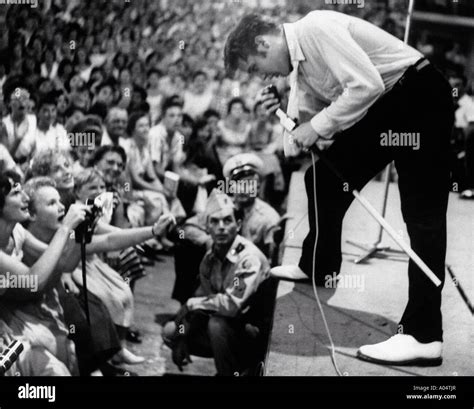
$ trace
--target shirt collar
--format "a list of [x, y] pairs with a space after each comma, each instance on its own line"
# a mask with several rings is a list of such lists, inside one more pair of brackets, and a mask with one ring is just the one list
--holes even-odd
[[294, 24], [290, 23], [284, 23], [283, 26], [284, 31], [287, 44], [289, 50], [290, 58], [292, 62], [298, 62], [305, 61], [306, 59], [301, 48], [296, 35]]
[[[242, 251], [243, 242], [242, 244], [241, 236], [237, 235], [227, 253], [225, 258], [231, 263], [234, 264], [239, 260], [238, 254]], [[212, 249], [210, 254], [212, 258], [217, 258], [217, 257]]]
[[227, 259], [233, 264], [237, 262], [239, 258], [238, 254], [242, 251], [242, 242], [241, 238], [238, 234], [235, 239], [226, 256]]

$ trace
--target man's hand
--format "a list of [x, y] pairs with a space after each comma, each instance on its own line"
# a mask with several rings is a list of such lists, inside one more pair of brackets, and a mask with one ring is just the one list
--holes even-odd
[[176, 225], [176, 221], [174, 217], [171, 213], [167, 213], [162, 215], [161, 215], [158, 220], [153, 226], [152, 231], [155, 236], [163, 236], [170, 229], [175, 225]]
[[70, 273], [63, 273], [61, 277], [61, 282], [63, 286], [67, 293], [71, 293], [76, 296], [80, 294], [80, 290], [79, 289], [74, 282], [72, 278], [72, 274]]
[[172, 359], [181, 372], [183, 370], [182, 367], [192, 362], [189, 352], [188, 346], [187, 344], [186, 337], [179, 337], [176, 343], [172, 350]]
[[201, 185], [205, 185], [216, 180], [216, 179], [215, 175], [211, 174], [207, 174], [209, 175], [205, 175], [200, 178], [198, 184]]
[[275, 113], [275, 112], [280, 106], [279, 99], [275, 98], [273, 94], [269, 93], [259, 93], [261, 94], [257, 96], [257, 101], [262, 102], [262, 106], [265, 110], [266, 115], [268, 116], [271, 114]]
[[319, 135], [316, 132], [312, 127], [310, 122], [305, 122], [297, 127], [291, 132], [294, 138], [294, 142], [300, 147], [304, 149], [308, 149], [319, 139]]
[[186, 317], [190, 310], [189, 309], [187, 305], [188, 304], [184, 304], [178, 312], [175, 318], [175, 323], [178, 329], [179, 329], [179, 325], [184, 324], [186, 320]]
[[197, 309], [199, 309], [199, 307], [201, 304], [202, 300], [206, 298], [207, 297], [192, 297], [187, 300], [186, 305], [189, 311], [193, 311]]
[[120, 204], [122, 203], [122, 199], [120, 194], [119, 193], [114, 191], [113, 194], [113, 210], [115, 211]]
[[177, 334], [178, 335], [174, 344], [172, 348], [172, 358], [173, 362], [177, 365], [180, 371], [182, 371], [182, 367], [188, 363], [192, 362], [189, 353], [187, 342], [187, 332], [189, 329], [189, 323], [187, 317], [189, 310], [186, 304], [181, 307], [175, 318], [175, 322]]

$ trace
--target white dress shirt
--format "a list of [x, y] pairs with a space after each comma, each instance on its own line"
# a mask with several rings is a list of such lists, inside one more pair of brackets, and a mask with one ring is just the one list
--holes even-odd
[[17, 153], [18, 157], [30, 157], [46, 150], [71, 151], [71, 146], [67, 132], [63, 126], [59, 123], [54, 126], [52, 124], [49, 129], [45, 132], [36, 127], [34, 132], [24, 137], [18, 148]]
[[182, 165], [185, 159], [185, 155], [183, 150], [183, 146], [185, 141], [184, 136], [180, 133], [177, 130], [170, 139], [168, 133], [163, 123], [159, 123], [159, 124], [151, 128], [149, 135], [149, 148], [152, 161], [159, 166], [160, 172], [164, 172], [170, 167], [175, 171]]
[[290, 81], [297, 85], [297, 92], [290, 93], [288, 112], [298, 112], [301, 122], [311, 120], [312, 128], [323, 138], [330, 139], [334, 134], [350, 127], [359, 121], [380, 96], [390, 90], [406, 70], [410, 66], [423, 57], [421, 53], [385, 31], [370, 23], [358, 18], [333, 11], [321, 10], [312, 12], [296, 22], [283, 25], [292, 64], [296, 71], [290, 75]]
[[[17, 157], [18, 149], [14, 152], [12, 152], [13, 146], [17, 140], [15, 133], [15, 126], [11, 114], [3, 118], [3, 122], [5, 126], [7, 133], [7, 140], [5, 141], [5, 145], [10, 152], [11, 156]], [[18, 128], [22, 129], [21, 133], [24, 131], [23, 139], [29, 139], [33, 137], [36, 130], [36, 116], [31, 114], [26, 114], [25, 118]]]

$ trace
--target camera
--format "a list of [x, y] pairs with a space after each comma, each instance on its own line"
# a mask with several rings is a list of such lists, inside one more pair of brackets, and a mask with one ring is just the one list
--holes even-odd
[[113, 193], [109, 192], [106, 192], [101, 194], [94, 199], [87, 199], [86, 204], [89, 208], [84, 221], [77, 226], [75, 230], [75, 238], [76, 242], [81, 243], [81, 242], [90, 243], [96, 225], [100, 217], [104, 215], [108, 218], [111, 218], [111, 214], [113, 211]]

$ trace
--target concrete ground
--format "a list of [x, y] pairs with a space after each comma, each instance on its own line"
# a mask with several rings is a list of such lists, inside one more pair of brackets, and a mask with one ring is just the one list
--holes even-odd
[[177, 313], [180, 307], [178, 302], [171, 299], [171, 295], [174, 282], [174, 261], [172, 256], [160, 256], [162, 261], [156, 262], [154, 266], [147, 267], [147, 276], [137, 282], [135, 290], [135, 326], [142, 332], [143, 338], [142, 344], [128, 344], [129, 349], [135, 353], [146, 358], [146, 363], [127, 367], [131, 371], [135, 372], [140, 376], [161, 376], [167, 374], [202, 375], [215, 375], [213, 360], [193, 356], [193, 363], [183, 369], [182, 374], [171, 360], [171, 353], [168, 347], [163, 344], [161, 337], [162, 326]]
[[[355, 265], [351, 260], [361, 251], [344, 240], [349, 239], [362, 242], [374, 242], [377, 235], [377, 225], [358, 203], [353, 203], [345, 220], [343, 230], [343, 257], [342, 276], [355, 279], [351, 288], [323, 289], [318, 290], [337, 351], [336, 358], [343, 375], [473, 375], [473, 347], [472, 317], [452, 281], [447, 279], [443, 292], [443, 310], [445, 337], [443, 366], [434, 368], [388, 367], [366, 363], [355, 359], [356, 350], [360, 345], [382, 341], [394, 333], [407, 299], [407, 262], [373, 259], [366, 264]], [[327, 348], [328, 340], [311, 285], [280, 282], [269, 356], [266, 367], [266, 376], [291, 375], [332, 376], [336, 374]], [[162, 344], [161, 335], [162, 325], [178, 311], [180, 305], [170, 297], [174, 281], [173, 257], [163, 256], [163, 260], [148, 268], [148, 275], [137, 282], [135, 293], [135, 323], [144, 335], [144, 343], [137, 345], [128, 344], [131, 350], [146, 357], [146, 363], [128, 368], [142, 376], [160, 376], [166, 374], [215, 375], [213, 360], [195, 357], [193, 363], [180, 372], [172, 362], [169, 349]], [[474, 270], [474, 202], [461, 201], [454, 193], [450, 198], [448, 218], [448, 248], [447, 261], [472, 300], [474, 289], [472, 274]], [[288, 203], [288, 211], [291, 217], [287, 225], [283, 263], [295, 263], [299, 260], [301, 242], [307, 232], [306, 197], [303, 191], [302, 173], [294, 173]], [[390, 223], [407, 238], [405, 227], [400, 215], [398, 190], [396, 184], [391, 184], [387, 217]], [[382, 194], [382, 183], [373, 181], [362, 192], [378, 208]], [[391, 239], [384, 235], [384, 243], [396, 248]]]
[[[372, 259], [367, 263], [355, 265], [352, 260], [362, 251], [344, 241], [348, 240], [373, 243], [377, 238], [378, 225], [359, 203], [353, 203], [346, 216], [343, 227], [343, 261], [341, 277], [349, 288], [317, 289], [336, 348], [336, 360], [342, 374], [346, 376], [385, 375], [420, 375], [451, 376], [474, 375], [472, 315], [460, 296], [454, 282], [447, 278], [443, 291], [444, 361], [440, 367], [429, 368], [409, 367], [390, 367], [366, 363], [355, 358], [357, 349], [360, 345], [381, 342], [396, 332], [398, 323], [407, 301], [407, 261]], [[311, 284], [280, 282], [269, 356], [266, 368], [266, 376], [336, 376], [328, 347], [329, 342]], [[472, 275], [474, 268], [474, 201], [461, 201], [456, 194], [451, 194], [448, 213], [448, 244], [447, 261], [472, 301], [474, 286]], [[293, 264], [298, 262], [301, 250], [301, 243], [308, 230], [306, 214], [306, 196], [304, 192], [303, 172], [293, 173], [289, 197], [288, 212], [292, 218], [287, 225], [283, 264]], [[397, 185], [392, 183], [390, 187], [386, 219], [409, 242], [400, 211], [400, 200]], [[376, 208], [381, 206], [383, 183], [372, 182], [361, 192]], [[384, 234], [383, 244], [398, 248], [391, 238]]]

